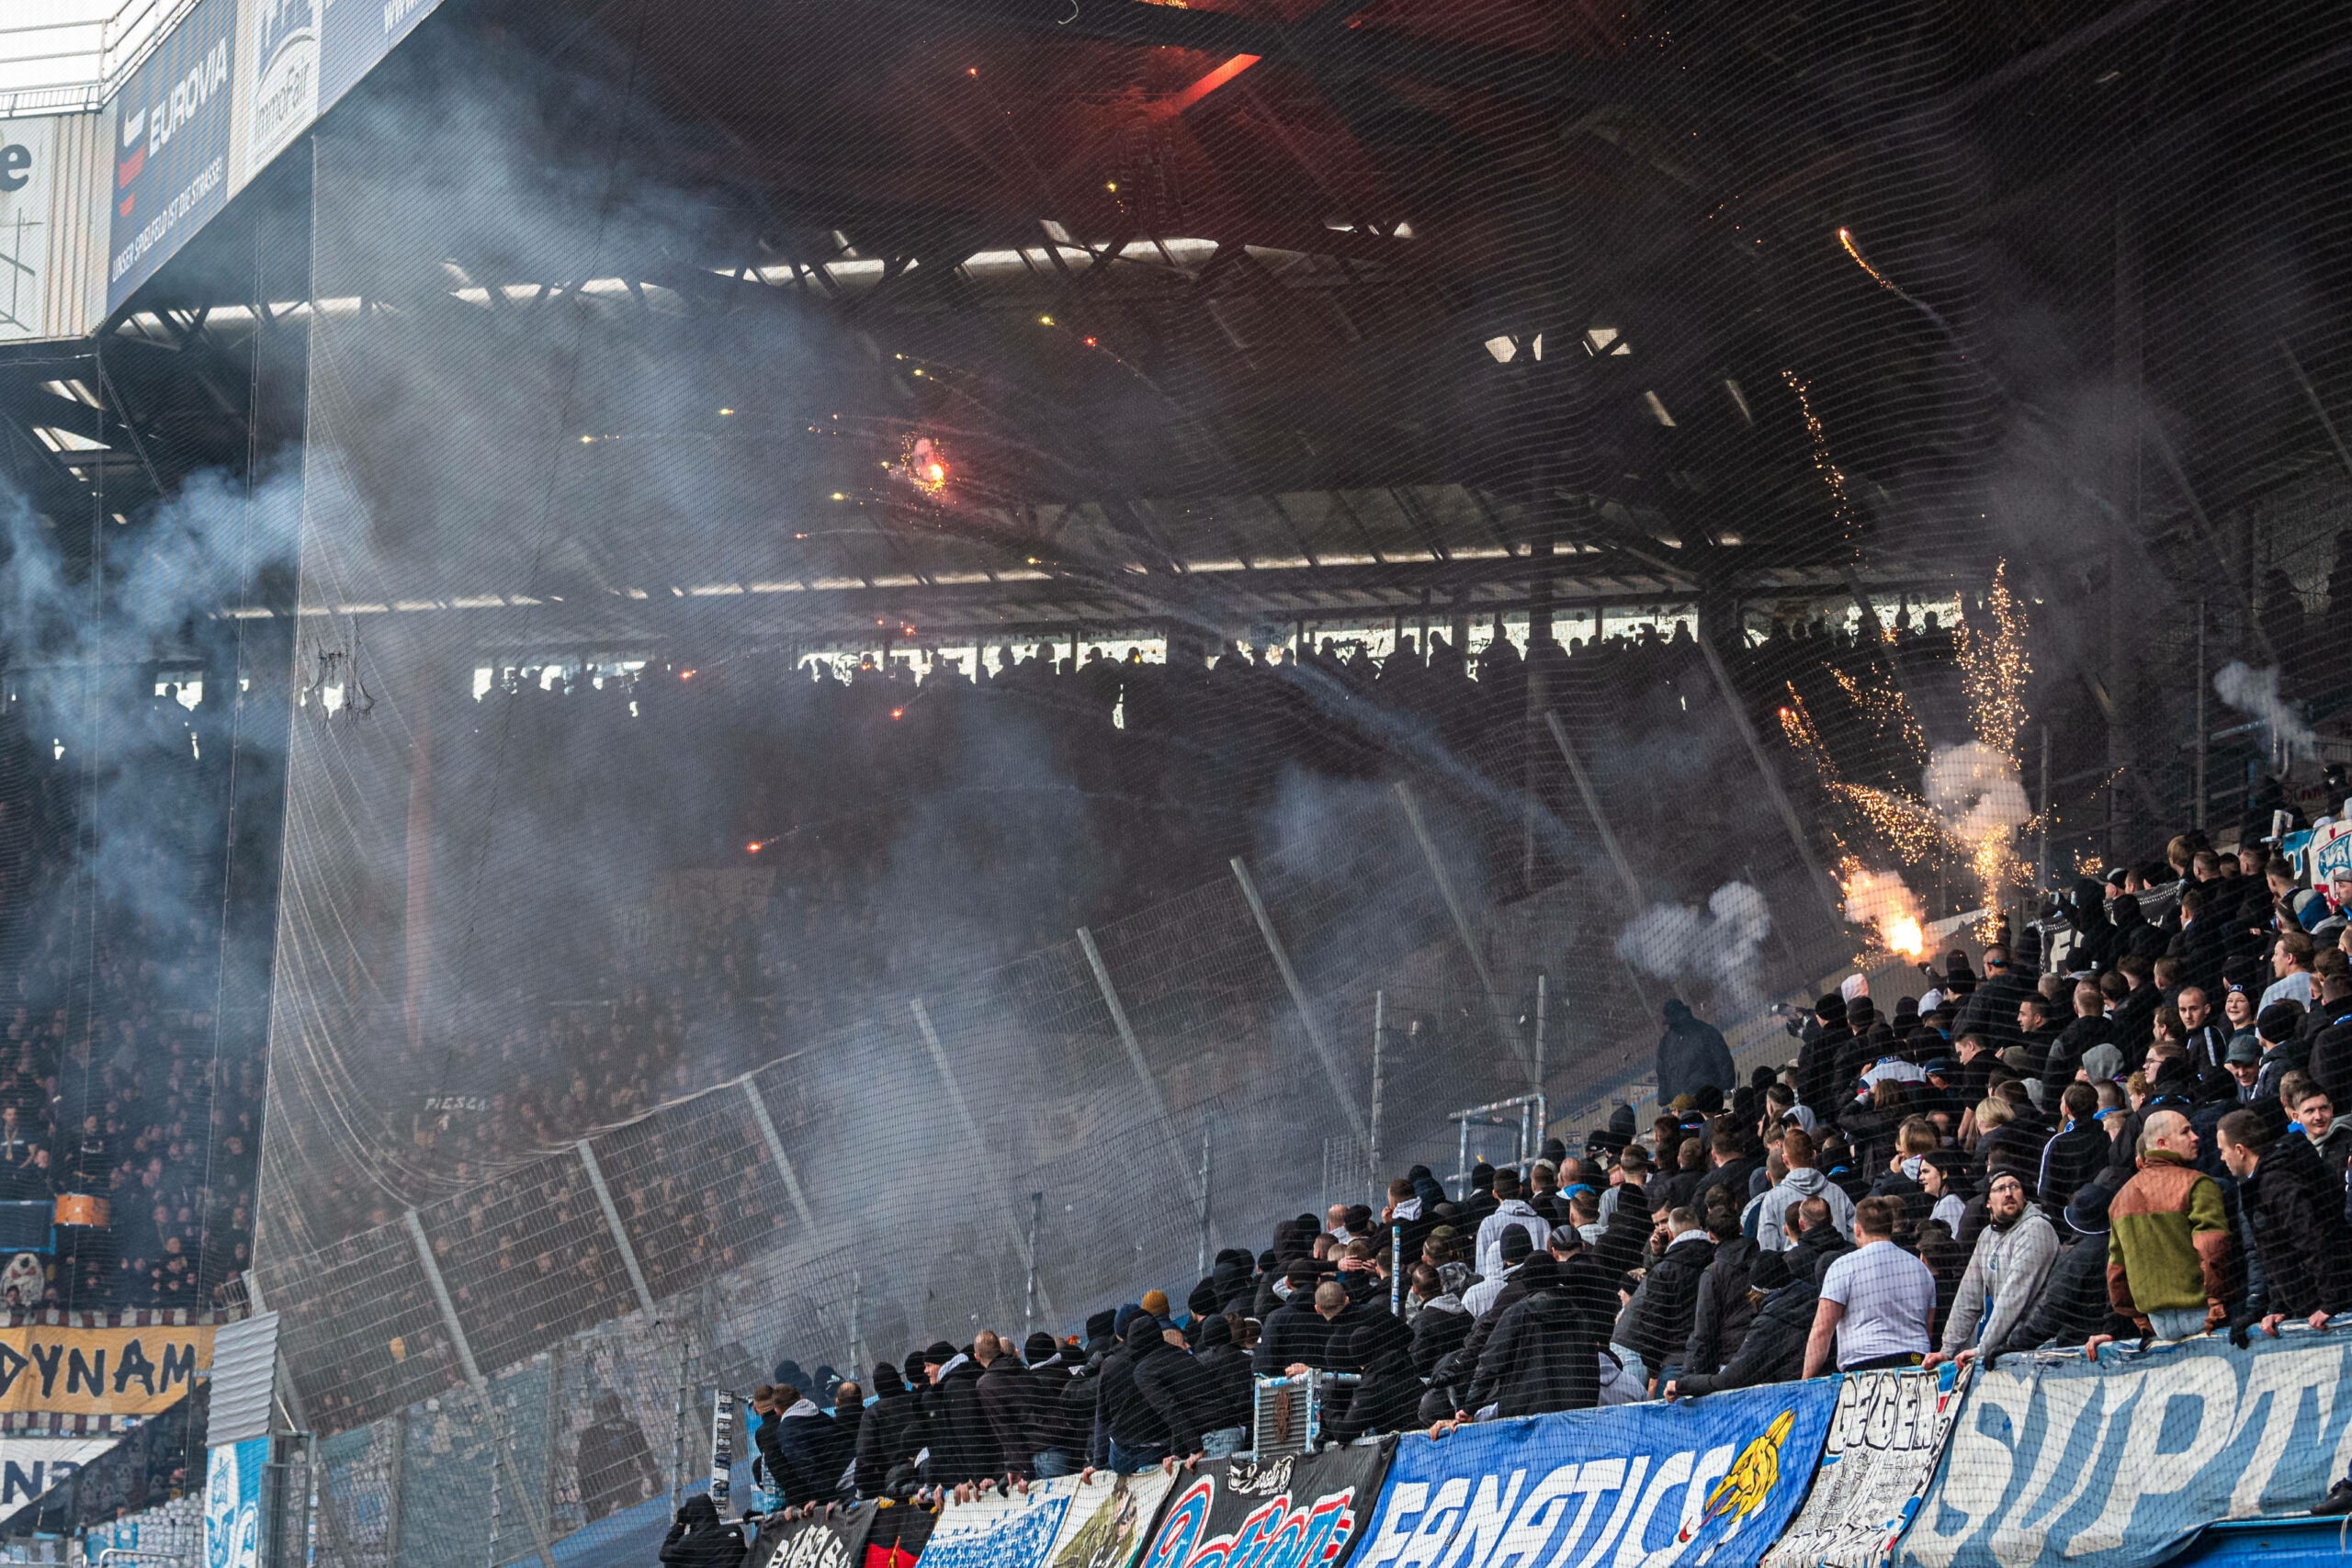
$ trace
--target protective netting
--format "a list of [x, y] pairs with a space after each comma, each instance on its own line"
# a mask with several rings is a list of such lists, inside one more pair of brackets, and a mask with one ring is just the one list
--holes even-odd
[[[2223, 571], [2196, 508], [2133, 482], [2129, 527], [2107, 530], [2122, 461], [2103, 412], [2068, 423], [2070, 378], [1971, 368], [2007, 296], [1983, 257], [1938, 240], [1985, 201], [1985, 174], [1939, 126], [1967, 50], [1850, 45], [1895, 107], [1853, 180], [1815, 183], [1810, 138], [1778, 146], [1741, 186], [1794, 190], [1698, 222], [1730, 254], [1814, 244], [1825, 264], [1732, 282], [1684, 253], [1682, 220], [1634, 220], [1590, 288], [1557, 276], [1583, 209], [1511, 212], [1493, 274], [1468, 304], [1414, 260], [1472, 225], [1442, 179], [1384, 189], [1311, 106], [1316, 71], [1263, 58], [1204, 122], [1123, 120], [1097, 178], [959, 227], [933, 205], [988, 155], [952, 106], [883, 144], [913, 188], [775, 190], [730, 162], [729, 135], [778, 151], [856, 141], [876, 101], [980, 80], [1027, 147], [1056, 107], [1168, 97], [1177, 55], [1082, 31], [1026, 56], [950, 32], [799, 21], [672, 39], [624, 5], [554, 69], [431, 34], [313, 143], [309, 409], [299, 571], [268, 610], [296, 626], [256, 1296], [285, 1314], [292, 1380], [348, 1504], [349, 1551], [476, 1561], [584, 1524], [574, 1421], [594, 1393], [620, 1390], [669, 1489], [686, 1394], [795, 1360], [861, 1365], [942, 1334], [1076, 1321], [1411, 1164], [1517, 1152], [1518, 1099], [1542, 1090], [1559, 1132], [1639, 1078], [1669, 994], [1729, 1024], [1892, 931], [2005, 904], [2045, 851], [2053, 871], [2136, 824], [2238, 810], [2267, 737], [2179, 749], [2224, 649], [2262, 660], [2253, 586], [2276, 567], [2310, 591], [2335, 499], [2322, 477], [2259, 504], [2237, 477]], [[1607, 162], [1675, 163], [1674, 140], [1603, 117]], [[1570, 52], [1612, 59], [1670, 37], [1599, 18]], [[2337, 641], [2297, 632], [2290, 679], [2325, 691]], [[1562, 125], [1522, 103], [1483, 133], [1532, 147]], [[1922, 775], [1972, 741], [1991, 758], [1948, 798]], [[877, 51], [840, 96], [803, 91], [818, 63]], [[1340, 163], [1327, 183], [1239, 156], [1240, 145]], [[1851, 906], [1838, 881], [1901, 871], [1905, 897]], [[1392, 20], [1396, 59], [1453, 51]], [[1830, 239], [1844, 221], [1900, 295]], [[1205, 147], [1225, 175], [1214, 197], [1185, 173]], [[2038, 687], [2004, 639], [2032, 627]], [[446, 1513], [390, 1503], [468, 1486]], [[1664, 124], [1680, 91], [1632, 92]]]

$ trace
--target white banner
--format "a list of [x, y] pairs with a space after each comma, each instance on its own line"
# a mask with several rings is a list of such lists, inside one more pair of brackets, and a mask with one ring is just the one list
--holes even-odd
[[1800, 1514], [1763, 1559], [1762, 1568], [1871, 1568], [1887, 1562], [1934, 1477], [1965, 1389], [1968, 1371], [1949, 1364], [1934, 1369], [1849, 1373], [1842, 1381], [1838, 1401], [1813, 1485]]
[[1084, 1486], [1075, 1475], [1033, 1483], [1026, 1492], [1006, 1495], [991, 1490], [972, 1502], [946, 1504], [922, 1554], [922, 1568], [1127, 1568], [1148, 1540], [1170, 1483], [1167, 1476], [1156, 1470], [1133, 1476], [1099, 1472]]

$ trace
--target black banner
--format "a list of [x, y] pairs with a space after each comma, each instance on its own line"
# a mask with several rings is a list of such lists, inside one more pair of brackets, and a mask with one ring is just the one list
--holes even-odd
[[770, 1522], [763, 1524], [755, 1539], [746, 1568], [864, 1568], [865, 1549], [877, 1510], [876, 1503], [868, 1502], [851, 1507], [824, 1510], [818, 1517], [792, 1523]]
[[1179, 1486], [1167, 1500], [1159, 1529], [1138, 1568], [1179, 1568], [1247, 1562], [1254, 1568], [1340, 1568], [1350, 1555], [1373, 1512], [1394, 1443], [1393, 1438], [1378, 1443], [1331, 1449], [1314, 1455], [1278, 1458], [1261, 1465], [1234, 1461], [1211, 1461], [1191, 1475], [1178, 1474]]

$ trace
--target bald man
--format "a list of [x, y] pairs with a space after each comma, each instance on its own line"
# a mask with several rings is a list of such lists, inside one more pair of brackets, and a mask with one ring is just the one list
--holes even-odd
[[2139, 1143], [2139, 1169], [2110, 1202], [2108, 1278], [2110, 1302], [2119, 1313], [2134, 1320], [2144, 1333], [2165, 1340], [2183, 1339], [2221, 1325], [2227, 1318], [2225, 1301], [2231, 1239], [2222, 1195], [2216, 1182], [2194, 1167], [2199, 1140], [2186, 1115], [2162, 1109], [2148, 1115]]

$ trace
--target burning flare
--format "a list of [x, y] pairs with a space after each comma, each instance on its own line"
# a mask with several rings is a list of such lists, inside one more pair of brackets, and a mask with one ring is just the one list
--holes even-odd
[[1846, 896], [1845, 915], [1850, 922], [1876, 926], [1889, 951], [1917, 959], [1925, 953], [1925, 938], [1919, 900], [1895, 872], [1871, 869], [1849, 862], [1843, 886]]

